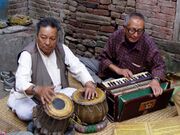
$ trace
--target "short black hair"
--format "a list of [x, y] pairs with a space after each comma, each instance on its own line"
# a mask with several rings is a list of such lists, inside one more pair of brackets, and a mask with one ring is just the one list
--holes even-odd
[[132, 13], [126, 16], [125, 20], [124, 25], [127, 26], [130, 19], [136, 17], [140, 18], [141, 20], [145, 21], [145, 19], [143, 15], [143, 14], [135, 12]]
[[45, 17], [47, 18], [43, 18], [37, 23], [36, 28], [36, 30], [37, 34], [38, 34], [41, 27], [44, 27], [51, 26], [52, 28], [56, 28], [58, 32], [59, 31], [61, 30], [61, 26], [59, 21], [56, 19], [52, 17]]

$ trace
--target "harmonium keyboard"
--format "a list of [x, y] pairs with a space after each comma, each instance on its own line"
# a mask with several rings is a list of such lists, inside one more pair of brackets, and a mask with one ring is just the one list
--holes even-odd
[[167, 106], [172, 94], [174, 88], [170, 88], [170, 83], [168, 80], [161, 82], [160, 83], [161, 86], [163, 90], [163, 94], [157, 97], [154, 96], [152, 90], [149, 86], [149, 84], [152, 79], [152, 75], [148, 72], [143, 72], [138, 74], [133, 75], [133, 77], [129, 79], [123, 77], [123, 78], [116, 79], [105, 81], [100, 84], [98, 84], [98, 87], [105, 91], [107, 97], [108, 107], [109, 107], [108, 118], [112, 121], [121, 121], [125, 120], [151, 112], [161, 109], [165, 108]]

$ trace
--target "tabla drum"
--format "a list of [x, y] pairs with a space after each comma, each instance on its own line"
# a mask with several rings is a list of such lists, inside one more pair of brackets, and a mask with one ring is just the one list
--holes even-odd
[[70, 98], [65, 95], [61, 93], [56, 93], [56, 94], [53, 98], [52, 102], [43, 106], [44, 105], [37, 105], [37, 106], [33, 108], [33, 119], [35, 127], [35, 133], [33, 134], [40, 135], [63, 135], [69, 124], [69, 120], [74, 111], [74, 107], [73, 103]]
[[96, 88], [97, 94], [98, 92], [98, 97], [93, 98], [95, 99], [89, 100], [84, 98], [84, 92], [82, 92], [78, 90], [74, 92], [72, 96], [72, 100], [74, 101], [75, 109], [74, 114], [75, 112], [75, 114], [81, 122], [81, 124], [87, 125], [90, 124], [95, 124], [102, 121], [106, 118], [106, 115], [108, 111], [108, 107], [105, 94], [103, 91], [98, 88]]

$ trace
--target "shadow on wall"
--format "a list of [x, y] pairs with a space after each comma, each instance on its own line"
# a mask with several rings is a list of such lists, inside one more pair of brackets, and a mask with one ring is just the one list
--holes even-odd
[[171, 72], [179, 76], [180, 76], [180, 60], [177, 59], [173, 56], [168, 56], [165, 60], [167, 68], [167, 72]]

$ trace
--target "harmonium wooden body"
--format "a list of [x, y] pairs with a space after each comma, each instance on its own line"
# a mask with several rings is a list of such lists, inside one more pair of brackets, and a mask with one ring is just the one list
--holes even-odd
[[105, 91], [107, 98], [108, 105], [109, 109], [108, 114], [108, 118], [112, 121], [121, 121], [125, 120], [151, 112], [161, 109], [165, 108], [168, 104], [173, 92], [173, 88], [170, 88], [170, 83], [168, 80], [161, 82], [160, 83], [161, 86], [163, 90], [163, 94], [157, 97], [154, 96], [152, 90], [148, 85], [152, 78], [151, 74], [147, 72], [141, 72], [143, 73], [135, 74], [131, 79], [123, 78], [115, 79], [107, 81], [105, 81], [98, 85], [101, 89]]

